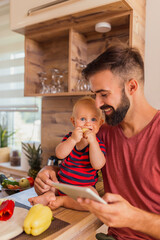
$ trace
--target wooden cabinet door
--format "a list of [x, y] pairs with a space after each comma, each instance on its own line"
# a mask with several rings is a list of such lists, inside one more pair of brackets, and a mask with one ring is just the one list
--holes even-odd
[[112, 3], [117, 2], [119, 1], [117, 0], [64, 0], [26, 0], [10, 0], [10, 8], [11, 26], [11, 30], [19, 32], [25, 34], [24, 28], [32, 25], [52, 19], [53, 19], [65, 16], [72, 14], [101, 6]]

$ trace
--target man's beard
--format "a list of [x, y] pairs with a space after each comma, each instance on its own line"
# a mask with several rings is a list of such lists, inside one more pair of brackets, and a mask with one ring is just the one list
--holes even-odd
[[123, 87], [122, 92], [121, 101], [117, 109], [115, 110], [112, 106], [108, 105], [104, 105], [100, 107], [103, 111], [104, 110], [108, 108], [110, 108], [114, 111], [109, 115], [106, 115], [105, 113], [105, 119], [106, 123], [113, 126], [117, 125], [121, 122], [122, 122], [125, 117], [128, 110], [130, 106], [130, 103], [128, 98], [125, 93], [125, 89]]

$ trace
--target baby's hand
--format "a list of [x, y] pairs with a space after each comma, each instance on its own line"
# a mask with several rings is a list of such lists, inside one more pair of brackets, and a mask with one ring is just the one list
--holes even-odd
[[82, 129], [79, 127], [77, 127], [77, 129], [76, 127], [72, 133], [71, 138], [75, 140], [74, 141], [77, 143], [80, 142], [81, 138], [82, 140], [83, 134]]
[[88, 142], [90, 144], [95, 141], [97, 141], [96, 136], [96, 135], [93, 131], [88, 129], [88, 130], [85, 131], [83, 135], [84, 137]]

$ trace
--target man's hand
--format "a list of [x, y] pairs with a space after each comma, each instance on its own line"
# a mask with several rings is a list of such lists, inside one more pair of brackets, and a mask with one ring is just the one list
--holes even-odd
[[35, 190], [38, 195], [40, 195], [48, 191], [53, 189], [54, 191], [54, 187], [51, 187], [52, 183], [52, 181], [57, 182], [58, 182], [56, 175], [56, 170], [55, 172], [52, 166], [47, 166], [43, 168], [38, 174], [35, 180], [34, 185]]
[[119, 195], [116, 194], [106, 193], [103, 198], [108, 204], [105, 205], [89, 199], [83, 199], [79, 198], [78, 201], [82, 206], [86, 208], [91, 212], [95, 214], [100, 220], [108, 226], [113, 227], [119, 227], [117, 228], [124, 227], [132, 227], [135, 208], [131, 205], [123, 198]]
[[135, 207], [131, 205], [131, 204], [118, 194], [106, 193], [103, 198], [109, 204], [102, 204], [89, 199], [85, 199], [79, 198], [77, 200], [80, 204], [91, 212], [95, 214], [103, 223], [110, 227], [120, 228], [127, 227], [132, 229], [136, 231], [138, 231], [155, 238], [160, 240], [160, 215], [153, 213], [151, 213]]

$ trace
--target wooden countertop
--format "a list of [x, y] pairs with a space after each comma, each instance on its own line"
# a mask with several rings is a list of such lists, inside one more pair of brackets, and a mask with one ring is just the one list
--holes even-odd
[[[52, 212], [54, 217], [69, 223], [69, 225], [62, 229], [52, 234], [47, 237], [45, 237], [45, 240], [52, 240], [50, 239], [63, 240], [65, 239], [70, 240], [96, 240], [95, 236], [96, 232], [96, 230], [102, 226], [102, 222], [92, 214], [88, 212], [77, 211], [61, 207], [56, 210]], [[18, 202], [19, 202], [25, 205], [30, 206], [30, 205], [27, 199], [32, 196], [35, 196], [36, 194], [33, 187], [31, 189], [12, 195], [8, 198], [11, 198]], [[97, 188], [101, 196], [103, 193], [103, 185], [102, 181], [97, 183]]]

